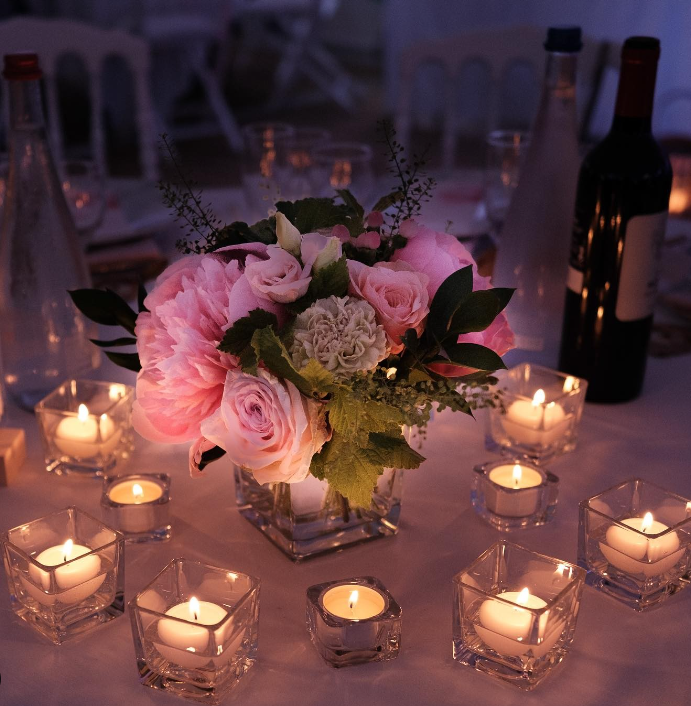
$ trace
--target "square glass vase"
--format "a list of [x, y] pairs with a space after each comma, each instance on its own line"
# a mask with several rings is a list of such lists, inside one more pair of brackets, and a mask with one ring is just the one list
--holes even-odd
[[140, 682], [145, 686], [162, 690], [195, 701], [211, 704], [219, 704], [247, 673], [255, 662], [258, 644], [259, 599], [260, 581], [249, 575], [180, 558], [172, 561], [141, 591], [128, 603]]
[[60, 474], [100, 477], [112, 472], [119, 462], [129, 458], [133, 449], [133, 439], [131, 416], [134, 388], [125, 384], [73, 379], [64, 382], [34, 407], [45, 454], [46, 470]]
[[[392, 660], [398, 656], [401, 641], [402, 611], [400, 606], [382, 583], [374, 577], [361, 577], [313, 585], [306, 591], [306, 616], [308, 632], [315, 648], [327, 665], [337, 668], [367, 663]], [[364, 612], [360, 614], [358, 610], [363, 608]]]
[[69, 507], [42, 518], [14, 528], [2, 535], [3, 553], [12, 609], [26, 623], [56, 644], [86, 632], [119, 616], [124, 612], [124, 535], [75, 507]]
[[578, 564], [587, 571], [587, 583], [639, 611], [647, 610], [661, 605], [671, 596], [687, 586], [691, 580], [691, 500], [685, 498], [639, 478], [634, 478], [618, 484], [580, 503], [579, 520]]
[[[544, 525], [554, 517], [557, 507], [559, 483], [559, 478], [543, 467], [538, 466], [520, 458], [512, 459], [503, 459], [474, 466], [471, 487], [471, 503], [476, 513], [484, 520], [500, 531], [505, 532]], [[520, 480], [512, 484], [517, 473]], [[524, 487], [518, 486], [521, 481]]]
[[453, 620], [453, 658], [461, 664], [526, 690], [532, 690], [563, 661], [573, 640], [586, 571], [577, 566], [529, 550], [505, 540], [499, 540], [467, 568], [454, 577]]
[[292, 560], [297, 561], [371, 540], [396, 534], [399, 524], [403, 470], [388, 469], [380, 476], [369, 508], [351, 507], [346, 498], [329, 487], [327, 481], [320, 481], [310, 475], [302, 482], [289, 484], [284, 483], [258, 484], [250, 472], [235, 467], [236, 500], [239, 512]]
[[546, 462], [561, 454], [574, 451], [587, 390], [587, 381], [538, 365], [523, 363], [498, 375], [503, 405], [499, 407], [490, 408], [487, 417], [486, 448], [491, 451], [526, 457], [538, 463]]

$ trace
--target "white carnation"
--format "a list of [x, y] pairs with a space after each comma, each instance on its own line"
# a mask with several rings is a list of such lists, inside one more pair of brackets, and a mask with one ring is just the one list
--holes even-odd
[[372, 370], [387, 354], [387, 341], [383, 327], [377, 324], [375, 309], [366, 301], [347, 296], [342, 298], [333, 296], [317, 301], [295, 319], [294, 340], [291, 351], [294, 363], [298, 369], [304, 366], [310, 358], [314, 358], [328, 370], [338, 376], [347, 377], [358, 371]]

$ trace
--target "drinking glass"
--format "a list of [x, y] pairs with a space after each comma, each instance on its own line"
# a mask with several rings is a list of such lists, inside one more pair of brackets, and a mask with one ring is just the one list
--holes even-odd
[[489, 133], [487, 137], [487, 160], [485, 174], [485, 202], [488, 219], [491, 223], [495, 240], [499, 240], [499, 235], [506, 216], [513, 192], [518, 182], [520, 167], [528, 145], [529, 137], [528, 133], [504, 130], [496, 130]]
[[82, 243], [86, 244], [103, 220], [106, 208], [105, 181], [104, 174], [95, 162], [82, 160], [66, 160], [61, 163], [61, 182], [64, 193]]
[[305, 127], [295, 129], [293, 136], [286, 139], [285, 162], [277, 163], [281, 199], [294, 200], [315, 196], [313, 188], [312, 174], [314, 167], [313, 150], [326, 145], [331, 140], [331, 134], [328, 130], [317, 128]]
[[317, 148], [312, 151], [314, 166], [312, 171], [313, 191], [315, 196], [333, 196], [335, 191], [339, 189], [349, 189], [361, 203], [366, 203], [371, 196], [374, 184], [374, 178], [372, 166], [372, 150], [367, 144], [354, 142], [333, 142]]
[[245, 215], [248, 221], [266, 217], [269, 209], [282, 198], [279, 181], [280, 165], [286, 163], [288, 140], [294, 136], [295, 131], [292, 125], [278, 122], [259, 122], [246, 125], [243, 129], [244, 150], [242, 165], [242, 180], [245, 197], [249, 213]]

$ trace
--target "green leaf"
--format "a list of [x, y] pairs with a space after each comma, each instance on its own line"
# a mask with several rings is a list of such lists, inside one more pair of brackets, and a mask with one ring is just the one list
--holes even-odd
[[426, 372], [417, 368], [410, 369], [408, 376], [408, 382], [413, 384], [421, 382], [425, 382], [433, 380], [432, 376]]
[[250, 345], [243, 351], [239, 357], [239, 361], [241, 368], [245, 373], [256, 376], [257, 374], [258, 360], [256, 352], [252, 346]]
[[444, 362], [450, 362], [456, 365], [472, 368], [484, 371], [493, 371], [506, 368], [500, 356], [487, 347], [472, 343], [446, 343], [444, 348], [449, 360]]
[[255, 239], [268, 245], [277, 243], [275, 216], [259, 221], [250, 227], [250, 231], [255, 237]]
[[368, 447], [363, 451], [371, 462], [386, 468], [411, 469], [418, 468], [425, 459], [422, 455], [410, 447], [401, 434], [397, 436], [380, 433], [371, 433], [369, 439]]
[[307, 198], [292, 202], [281, 201], [276, 204], [276, 209], [284, 214], [293, 225], [302, 233], [314, 232], [322, 228], [328, 228], [344, 222], [349, 214], [349, 208], [342, 204], [335, 204], [333, 198]]
[[289, 306], [290, 310], [296, 313], [303, 311], [319, 299], [327, 298], [332, 295], [342, 297], [347, 294], [350, 280], [347, 264], [347, 259], [344, 254], [340, 259], [333, 262], [316, 272], [312, 272], [312, 279], [305, 295]]
[[427, 321], [427, 329], [439, 342], [445, 337], [454, 314], [472, 292], [473, 281], [472, 266], [467, 266], [456, 271], [447, 277], [438, 289], [430, 306], [430, 310]]
[[384, 212], [385, 211], [392, 206], [403, 201], [404, 199], [404, 195], [402, 191], [394, 191], [382, 197], [376, 202], [372, 209], [374, 211]]
[[86, 317], [99, 324], [113, 326], [120, 325], [134, 336], [137, 315], [121, 297], [111, 290], [87, 289], [70, 290], [69, 293], [75, 305]]
[[371, 501], [371, 497], [379, 476], [383, 471], [383, 467], [371, 461], [361, 448], [335, 431], [331, 440], [322, 448], [321, 452], [313, 457], [312, 464], [313, 473], [319, 478], [321, 473], [332, 488], [350, 500], [351, 505], [369, 508]]
[[447, 333], [455, 339], [459, 334], [482, 331], [489, 327], [499, 313], [500, 301], [493, 289], [472, 292], [454, 314]]
[[347, 189], [337, 189], [336, 191], [343, 201], [346, 206], [360, 219], [362, 219], [364, 215], [364, 209], [351, 192]]
[[397, 408], [382, 402], [362, 398], [346, 389], [335, 394], [326, 406], [329, 414], [329, 422], [332, 428], [353, 441], [356, 445], [364, 447], [368, 442], [369, 435], [373, 432], [397, 431], [405, 421], [403, 413]]
[[419, 341], [416, 330], [412, 328], [408, 328], [405, 332], [401, 338], [402, 342], [407, 349], [413, 352], [417, 351], [419, 345]]
[[198, 465], [199, 471], [203, 471], [208, 464], [213, 462], [219, 459], [226, 454], [225, 450], [217, 446], [216, 446], [202, 453], [200, 462]]
[[515, 292], [515, 288], [499, 288], [495, 287], [490, 290], [498, 297], [499, 303], [498, 313], [504, 310], [510, 301], [512, 297]]
[[139, 357], [137, 353], [123, 353], [111, 351], [105, 351], [105, 355], [115, 364], [126, 369], [138, 372], [141, 370], [141, 365]]
[[97, 346], [102, 348], [113, 347], [120, 347], [125, 346], [132, 345], [136, 344], [137, 340], [136, 338], [128, 337], [123, 337], [107, 341], [103, 341], [96, 339], [90, 339], [91, 342]]
[[251, 344], [253, 335], [258, 329], [262, 329], [267, 327], [278, 328], [278, 321], [276, 315], [259, 308], [251, 310], [248, 315], [239, 319], [226, 331], [222, 340], [217, 346], [218, 350], [235, 355], [241, 355], [244, 350]]
[[145, 306], [144, 301], [147, 295], [146, 290], [142, 282], [138, 282], [138, 309], [139, 313], [148, 311]]
[[311, 358], [299, 371], [300, 376], [309, 384], [312, 390], [312, 395], [322, 396], [328, 394], [336, 392], [341, 386], [336, 382], [332, 373], [327, 370], [316, 360]]

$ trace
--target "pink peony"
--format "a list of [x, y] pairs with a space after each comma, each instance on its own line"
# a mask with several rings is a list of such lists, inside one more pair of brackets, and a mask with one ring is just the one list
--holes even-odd
[[477, 273], [477, 266], [470, 252], [454, 237], [446, 233], [437, 232], [409, 220], [403, 223], [400, 230], [402, 234], [406, 224], [408, 242], [404, 247], [394, 252], [391, 261], [403, 261], [409, 263], [416, 271], [424, 273], [429, 277], [428, 290], [431, 301], [442, 282], [455, 271], [469, 265], [473, 266], [474, 282], [474, 289], [485, 289], [483, 285], [487, 278], [480, 277]]
[[201, 422], [214, 413], [220, 404], [227, 371], [238, 364], [234, 357], [220, 352], [216, 348], [226, 330], [238, 319], [258, 307], [282, 314], [277, 304], [258, 300], [242, 271], [245, 260], [251, 253], [259, 257], [265, 254], [266, 246], [259, 244], [229, 247], [217, 253], [189, 257], [172, 265], [159, 276], [155, 287], [145, 300], [147, 311], [139, 314], [136, 324], [137, 347], [142, 367], [137, 378], [137, 397], [133, 409], [133, 425], [142, 436], [153, 441], [180, 443], [199, 438]]
[[380, 262], [371, 267], [356, 261], [348, 261], [350, 277], [349, 293], [367, 301], [375, 310], [378, 323], [382, 325], [387, 336], [391, 353], [400, 353], [404, 347], [401, 338], [407, 329], [412, 328], [420, 335], [424, 321], [429, 311], [428, 279], [427, 275], [417, 272], [406, 262], [386, 263]]
[[214, 415], [202, 423], [201, 430], [206, 440], [224, 449], [233, 463], [252, 472], [256, 480], [261, 484], [272, 482], [300, 482], [307, 476], [313, 455], [319, 451], [328, 438], [319, 403], [303, 396], [291, 382], [279, 379], [266, 370], [259, 368], [257, 377], [234, 370], [228, 370], [221, 403]]
[[271, 246], [267, 248], [268, 259], [262, 259], [254, 255], [247, 255], [245, 273], [253, 293], [260, 299], [281, 303], [288, 303], [293, 302], [306, 293], [311, 281], [311, 263], [303, 267], [297, 259], [287, 251], [277, 246]]

